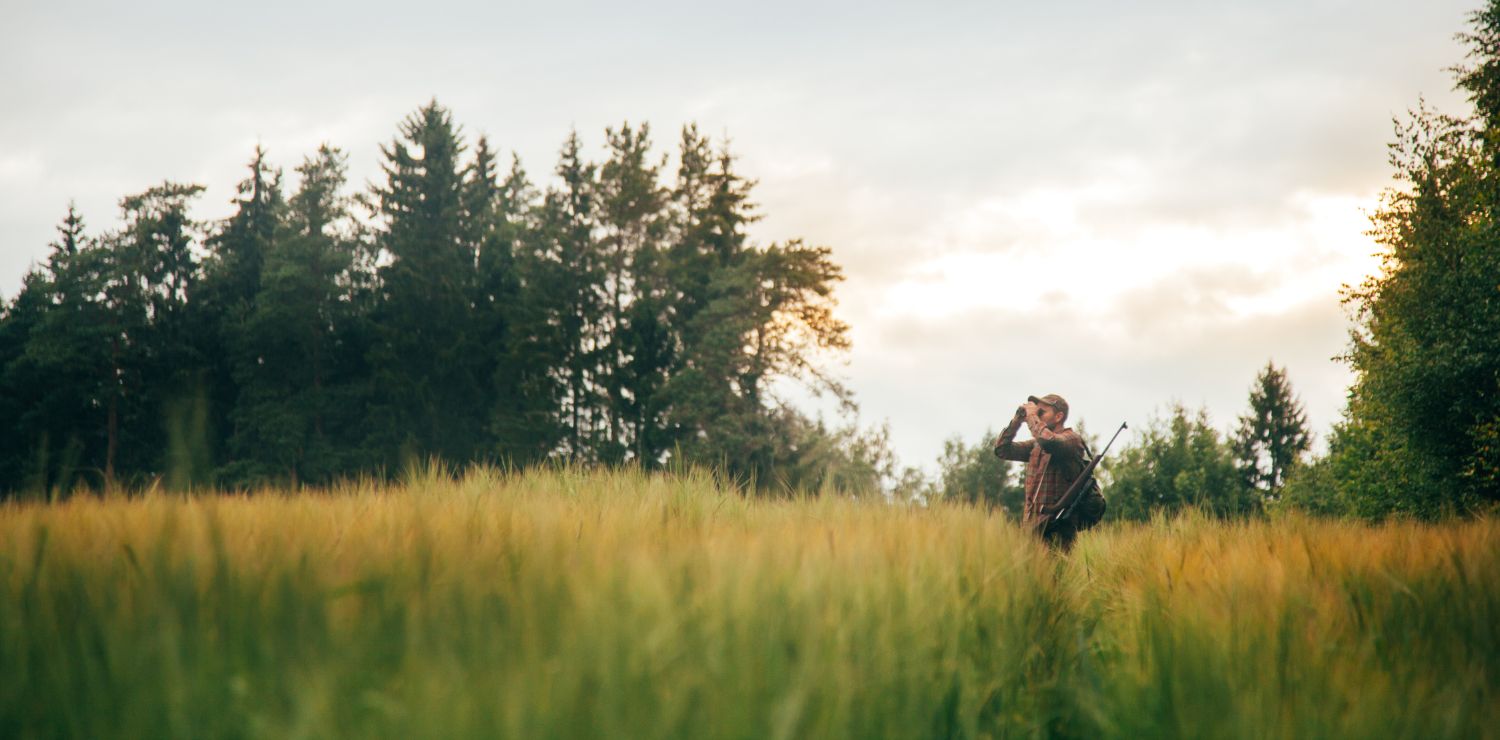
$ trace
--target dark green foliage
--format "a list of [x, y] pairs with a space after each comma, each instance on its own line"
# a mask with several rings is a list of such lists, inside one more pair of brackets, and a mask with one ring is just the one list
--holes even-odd
[[[285, 214], [280, 171], [272, 168], [263, 149], [258, 146], [249, 165], [250, 173], [238, 186], [234, 212], [207, 242], [209, 254], [203, 266], [203, 279], [193, 301], [200, 331], [196, 340], [203, 359], [204, 393], [210, 412], [212, 439], [234, 459], [241, 454], [236, 439], [241, 433], [236, 421], [243, 392], [236, 377], [236, 358], [246, 343], [243, 334], [260, 292], [266, 261], [274, 249], [281, 221]], [[236, 479], [231, 469], [228, 480]]]
[[1272, 502], [1278, 499], [1289, 471], [1296, 466], [1311, 444], [1305, 412], [1293, 393], [1285, 371], [1269, 362], [1258, 376], [1249, 396], [1250, 413], [1240, 417], [1238, 427], [1233, 437], [1236, 458], [1246, 485], [1256, 489], [1265, 501]]
[[138, 475], [160, 475], [166, 471], [169, 428], [167, 406], [187, 402], [201, 393], [204, 358], [198, 341], [202, 327], [189, 302], [200, 275], [192, 250], [201, 227], [187, 215], [191, 203], [203, 190], [202, 186], [168, 182], [120, 201], [126, 224], [121, 231], [104, 239], [103, 294], [110, 329], [112, 378], [106, 403], [114, 420], [108, 424], [110, 438], [105, 468], [107, 479], [113, 479], [117, 466]]
[[1224, 518], [1251, 514], [1259, 509], [1256, 493], [1242, 482], [1231, 446], [1211, 424], [1204, 410], [1191, 415], [1182, 405], [1173, 405], [1166, 419], [1154, 418], [1145, 430], [1138, 430], [1135, 443], [1118, 453], [1109, 469], [1110, 481], [1105, 490], [1109, 503], [1106, 516], [1111, 519], [1145, 520], [1158, 513], [1170, 514], [1186, 507], [1193, 507], [1215, 516]]
[[534, 233], [525, 240], [525, 252], [517, 258], [528, 305], [528, 343], [546, 355], [547, 371], [555, 385], [548, 390], [556, 395], [555, 416], [560, 439], [558, 454], [565, 459], [582, 462], [597, 462], [605, 423], [605, 392], [600, 381], [600, 366], [606, 345], [604, 333], [604, 266], [598, 254], [596, 235], [596, 167], [583, 160], [581, 140], [574, 131], [564, 144], [556, 170], [560, 185], [547, 191], [537, 210]]
[[775, 378], [800, 378], [817, 390], [847, 399], [847, 392], [810, 361], [822, 352], [847, 350], [847, 326], [832, 315], [832, 288], [843, 276], [826, 247], [807, 247], [799, 241], [757, 249], [748, 245], [743, 228], [758, 218], [748, 195], [753, 184], [736, 174], [729, 151], [714, 153], [691, 126], [683, 131], [677, 198], [686, 215], [668, 259], [679, 278], [676, 313], [681, 346], [680, 369], [663, 389], [669, 401], [668, 420], [681, 437], [680, 450], [690, 460], [707, 463], [719, 461], [743, 479], [764, 479], [775, 464], [777, 452], [769, 440], [766, 409], [779, 406], [767, 383]]
[[[1375, 217], [1373, 234], [1386, 249], [1381, 274], [1348, 291], [1347, 300], [1358, 314], [1347, 357], [1358, 376], [1328, 464], [1325, 496], [1350, 510], [1373, 516], [1396, 513], [1433, 517], [1500, 501], [1500, 246], [1500, 138], [1493, 133], [1500, 128], [1500, 2], [1492, 2], [1472, 17], [1472, 32], [1461, 37], [1470, 42], [1473, 66], [1459, 70], [1459, 86], [1467, 91], [1479, 114], [1472, 121], [1439, 115], [1422, 107], [1398, 127], [1390, 158], [1401, 186], [1388, 191]], [[1379, 470], [1381, 475], [1361, 475], [1362, 470]]]
[[660, 464], [672, 440], [664, 428], [662, 389], [675, 361], [675, 347], [669, 330], [674, 278], [665, 268], [666, 242], [671, 213], [666, 209], [669, 193], [659, 182], [663, 163], [651, 161], [648, 125], [632, 128], [627, 122], [618, 129], [605, 129], [610, 158], [599, 168], [600, 256], [604, 264], [605, 326], [610, 339], [603, 358], [603, 385], [610, 411], [605, 460], [617, 463], [628, 454], [647, 467]]
[[[433, 101], [401, 122], [396, 139], [381, 149], [383, 176], [361, 197], [345, 194], [345, 155], [326, 145], [299, 166], [291, 195], [263, 149], [256, 148], [227, 220], [207, 225], [191, 221], [189, 206], [202, 187], [168, 183], [122, 200], [124, 226], [91, 240], [71, 210], [46, 266], [32, 274], [0, 320], [0, 412], [5, 412], [0, 490], [66, 491], [80, 481], [93, 485], [160, 480], [170, 486], [323, 483], [364, 472], [395, 472], [416, 459], [530, 464], [551, 460], [647, 467], [705, 464], [766, 490], [883, 488], [897, 480], [886, 437], [850, 427], [831, 430], [789, 408], [771, 391], [780, 380], [798, 380], [847, 400], [847, 393], [815, 366], [817, 355], [847, 348], [847, 328], [832, 316], [832, 287], [842, 276], [828, 249], [791, 244], [750, 245], [743, 228], [754, 219], [749, 182], [691, 126], [683, 130], [676, 182], [666, 183], [667, 159], [652, 153], [648, 126], [627, 124], [605, 130], [606, 157], [591, 163], [576, 131], [563, 144], [553, 185], [538, 191], [516, 160], [502, 174], [494, 147], [482, 136], [471, 149], [448, 111]], [[349, 212], [358, 201], [372, 218], [364, 225]]]
[[957, 436], [945, 440], [943, 452], [939, 460], [939, 489], [944, 499], [960, 501], [993, 509], [1000, 509], [1018, 520], [1021, 516], [1024, 502], [1024, 492], [1019, 479], [1012, 472], [1021, 468], [994, 455], [994, 446], [997, 435], [993, 430], [987, 430], [972, 446], [966, 444]]
[[1452, 512], [1451, 504], [1439, 493], [1445, 490], [1431, 459], [1415, 455], [1403, 447], [1403, 439], [1393, 435], [1390, 428], [1351, 417], [1334, 426], [1328, 455], [1308, 465], [1294, 469], [1288, 479], [1280, 505], [1324, 516], [1353, 516], [1368, 519], [1380, 519], [1392, 516], [1411, 517], [1429, 517]]
[[370, 200], [379, 223], [374, 241], [385, 261], [378, 273], [378, 296], [373, 315], [373, 343], [369, 350], [372, 392], [367, 445], [374, 458], [393, 468], [410, 459], [434, 455], [451, 460], [470, 460], [479, 452], [484, 419], [480, 377], [476, 377], [477, 324], [471, 303], [476, 277], [475, 237], [482, 227], [468, 222], [465, 206], [471, 204], [461, 157], [465, 148], [448, 111], [433, 101], [401, 123], [399, 137], [383, 149], [385, 182], [376, 186]]
[[6, 412], [6, 480], [20, 480], [31, 491], [65, 493], [79, 482], [100, 483], [106, 444], [102, 399], [108, 394], [111, 374], [109, 319], [99, 298], [106, 276], [102, 270], [105, 254], [85, 235], [82, 220], [70, 205], [44, 269], [30, 273], [0, 328], [0, 348], [6, 361], [3, 379]]
[[229, 482], [278, 479], [294, 485], [303, 481], [325, 482], [347, 470], [348, 449], [358, 441], [356, 408], [361, 400], [356, 373], [363, 366], [343, 339], [353, 318], [349, 286], [356, 248], [345, 197], [339, 194], [345, 180], [344, 155], [326, 145], [296, 169], [301, 179], [298, 191], [275, 215], [275, 228], [264, 257], [264, 276], [231, 337], [231, 359], [238, 395], [231, 418], [230, 459], [224, 471]]

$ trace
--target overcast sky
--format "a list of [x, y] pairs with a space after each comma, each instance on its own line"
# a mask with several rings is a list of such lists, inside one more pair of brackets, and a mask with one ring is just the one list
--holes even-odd
[[392, 3], [0, 2], [0, 295], [13, 296], [29, 266], [40, 261], [71, 198], [95, 232], [118, 224], [118, 198], [168, 179], [207, 185], [197, 216], [221, 219], [256, 143], [288, 170], [325, 140], [349, 152], [352, 182], [366, 183], [400, 119], [435, 96], [472, 137], [482, 133], [544, 180], [568, 131], [575, 126], [598, 157], [605, 125], [646, 121], [665, 153], [685, 122], [731, 139], [766, 217], [751, 232], [762, 243], [797, 238], [832, 247], [846, 274], [839, 314], [852, 325], [853, 349], [841, 371], [856, 393], [866, 425], [887, 421], [902, 462], [931, 467], [948, 435], [974, 441], [986, 427], [1000, 427], [1026, 394], [1060, 392], [1095, 433], [1144, 424], [1171, 401], [1206, 408], [1220, 428], [1232, 427], [1257, 372], [1269, 360], [1286, 367], [1320, 437], [1338, 417], [1351, 375], [1331, 358], [1343, 350], [1349, 325], [1338, 291], [1376, 269], [1366, 215], [1392, 180], [1385, 156], [1393, 119], [1425, 99], [1440, 111], [1467, 112], [1447, 70], [1465, 53], [1454, 37], [1479, 0], [1015, 3], [759, 2], [718, 9], [707, 3]]

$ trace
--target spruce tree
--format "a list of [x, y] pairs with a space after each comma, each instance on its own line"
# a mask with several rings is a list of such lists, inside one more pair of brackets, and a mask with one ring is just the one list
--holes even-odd
[[1296, 465], [1312, 445], [1304, 409], [1293, 393], [1285, 371], [1269, 363], [1259, 374], [1249, 394], [1250, 412], [1241, 417], [1233, 440], [1237, 462], [1246, 485], [1258, 491], [1267, 502], [1278, 500], [1288, 472]]
[[192, 300], [199, 346], [203, 353], [205, 394], [211, 411], [214, 446], [228, 456], [218, 464], [227, 466], [234, 478], [235, 438], [240, 432], [235, 421], [240, 418], [239, 403], [244, 394], [236, 378], [235, 358], [244, 344], [245, 323], [254, 309], [254, 301], [261, 289], [265, 263], [275, 244], [285, 209], [280, 170], [270, 166], [265, 149], [257, 146], [248, 165], [248, 174], [237, 186], [233, 212], [207, 242], [209, 253], [204, 265], [202, 284]]
[[102, 238], [98, 264], [110, 360], [110, 376], [107, 397], [105, 485], [114, 485], [118, 473], [157, 474], [167, 472], [169, 436], [203, 438], [190, 432], [205, 430], [172, 429], [170, 407], [190, 402], [201, 386], [196, 376], [203, 360], [195, 339], [188, 303], [199, 273], [194, 254], [195, 238], [201, 227], [187, 215], [191, 201], [203, 191], [203, 186], [168, 182], [120, 200], [125, 226]]
[[1429, 517], [1500, 501], [1500, 286], [1500, 68], [1500, 0], [1492, 0], [1471, 17], [1471, 31], [1461, 37], [1470, 45], [1470, 65], [1458, 70], [1459, 86], [1467, 92], [1479, 115], [1471, 119], [1442, 116], [1422, 107], [1398, 128], [1390, 159], [1401, 185], [1386, 192], [1382, 206], [1373, 216], [1375, 238], [1386, 248], [1380, 273], [1347, 293], [1357, 318], [1347, 358], [1357, 375], [1345, 421], [1331, 447], [1370, 472], [1357, 482], [1339, 482], [1340, 497], [1364, 514], [1406, 513]]
[[798, 241], [761, 248], [751, 246], [744, 228], [757, 218], [750, 196], [754, 183], [739, 176], [726, 145], [705, 161], [706, 148], [692, 129], [685, 130], [676, 196], [684, 216], [669, 258], [677, 287], [673, 327], [680, 344], [680, 360], [663, 389], [666, 420], [679, 437], [678, 447], [689, 460], [724, 467], [740, 480], [754, 479], [768, 484], [783, 455], [776, 432], [783, 403], [768, 391], [777, 379], [795, 379], [847, 401], [847, 391], [832, 377], [820, 371], [814, 358], [821, 353], [842, 351], [848, 348], [847, 326], [833, 315], [833, 286], [843, 278], [828, 249], [808, 247]]
[[607, 296], [604, 281], [604, 260], [600, 257], [597, 235], [597, 167], [584, 159], [576, 130], [565, 140], [555, 172], [561, 184], [548, 190], [537, 213], [538, 221], [535, 236], [528, 247], [528, 269], [531, 291], [540, 320], [551, 327], [549, 344], [557, 351], [555, 369], [559, 382], [558, 420], [562, 430], [560, 454], [569, 461], [596, 462], [607, 430], [607, 395], [600, 377], [609, 338], [604, 328]]
[[0, 336], [0, 384], [4, 388], [6, 456], [0, 463], [0, 487], [66, 492], [78, 483], [101, 483], [86, 476], [85, 471], [103, 469], [106, 439], [103, 410], [109, 379], [107, 323], [98, 299], [105, 277], [100, 268], [102, 256], [94, 240], [86, 236], [82, 219], [71, 204], [43, 268], [29, 273], [15, 301], [8, 309]]
[[624, 124], [618, 129], [605, 129], [609, 155], [598, 171], [600, 242], [606, 298], [603, 330], [609, 337], [602, 365], [602, 384], [608, 399], [609, 424], [602, 459], [615, 463], [629, 457], [648, 467], [659, 464], [670, 440], [663, 429], [661, 389], [674, 357], [668, 328], [671, 290], [664, 260], [668, 227], [667, 191], [660, 183], [661, 162], [651, 160], [649, 126]]
[[465, 148], [447, 110], [433, 101], [404, 120], [394, 141], [382, 149], [384, 182], [374, 186], [372, 201], [379, 224], [375, 239], [385, 264], [379, 268], [374, 343], [369, 352], [373, 390], [368, 442], [372, 452], [392, 467], [429, 454], [457, 462], [471, 460], [478, 450], [485, 416], [481, 387], [474, 375], [475, 328], [471, 306], [475, 276], [472, 225], [466, 221], [462, 156]]
[[229, 480], [244, 482], [273, 479], [296, 485], [302, 482], [324, 482], [347, 470], [346, 452], [357, 444], [358, 418], [351, 413], [360, 405], [348, 353], [339, 340], [351, 317], [346, 285], [353, 265], [354, 243], [346, 196], [341, 192], [345, 182], [345, 156], [326, 144], [297, 168], [301, 180], [297, 191], [277, 214], [275, 231], [265, 255], [263, 277], [249, 309], [237, 328], [232, 354], [239, 395], [233, 412], [235, 432], [229, 442], [234, 461], [227, 470]]
[[562, 372], [565, 357], [553, 290], [563, 277], [553, 261], [555, 241], [542, 226], [557, 222], [553, 216], [543, 217], [543, 207], [518, 158], [513, 157], [511, 167], [500, 186], [495, 209], [495, 225], [488, 238], [492, 245], [480, 256], [481, 310], [491, 312], [489, 337], [495, 362], [491, 379], [493, 398], [488, 427], [496, 456], [511, 464], [527, 464], [544, 460], [560, 446], [564, 434], [559, 412], [562, 402]]

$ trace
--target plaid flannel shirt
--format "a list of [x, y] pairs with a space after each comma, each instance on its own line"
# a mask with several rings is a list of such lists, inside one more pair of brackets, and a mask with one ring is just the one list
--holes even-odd
[[1034, 439], [1015, 443], [1014, 438], [1022, 422], [1021, 418], [1014, 418], [996, 441], [994, 452], [1001, 459], [1026, 462], [1023, 522], [1031, 523], [1055, 514], [1057, 505], [1085, 466], [1084, 457], [1084, 443], [1080, 435], [1068, 428], [1054, 430], [1044, 427], [1035, 414], [1028, 414], [1024, 420]]

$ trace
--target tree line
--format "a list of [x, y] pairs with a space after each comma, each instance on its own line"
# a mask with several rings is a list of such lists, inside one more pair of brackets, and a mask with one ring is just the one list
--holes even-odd
[[[1287, 371], [1269, 361], [1256, 377], [1247, 398], [1249, 407], [1229, 434], [1220, 433], [1204, 410], [1192, 411], [1174, 403], [1101, 462], [1101, 480], [1106, 481], [1107, 519], [1144, 520], [1159, 513], [1170, 513], [1191, 507], [1221, 518], [1256, 516], [1282, 505], [1290, 476], [1307, 464], [1312, 438], [1302, 403], [1293, 391]], [[1019, 519], [1024, 499], [1021, 465], [1000, 460], [993, 453], [995, 430], [988, 430], [971, 445], [956, 436], [945, 441], [937, 479], [930, 485], [936, 495], [1004, 511]], [[1096, 452], [1101, 446], [1081, 423], [1076, 426]]]
[[396, 471], [416, 459], [525, 465], [543, 462], [711, 466], [739, 484], [765, 489], [875, 486], [891, 462], [878, 434], [830, 429], [781, 402], [777, 386], [793, 381], [853, 403], [821, 360], [848, 347], [848, 328], [832, 312], [841, 271], [828, 249], [793, 241], [756, 246], [745, 233], [759, 214], [727, 143], [716, 145], [690, 124], [679, 133], [674, 168], [652, 149], [649, 125], [606, 128], [604, 160], [591, 162], [576, 131], [562, 145], [551, 185], [535, 185], [514, 155], [507, 164], [483, 135], [471, 144], [448, 110], [434, 101], [409, 115], [381, 151], [381, 173], [364, 192], [350, 192], [345, 153], [327, 144], [303, 159], [290, 179], [257, 147], [225, 221], [199, 224], [189, 215], [200, 185], [168, 182], [120, 200], [123, 226], [94, 235], [70, 206], [45, 262], [28, 273], [0, 323], [0, 490], [58, 491], [160, 480], [172, 486], [324, 483], [343, 476]]
[[[707, 466], [757, 490], [893, 491], [898, 499], [946, 497], [1019, 512], [1019, 472], [990, 455], [993, 431], [971, 446], [956, 437], [946, 442], [936, 481], [897, 466], [886, 430], [832, 429], [779, 401], [777, 385], [795, 379], [852, 407], [852, 399], [818, 360], [848, 348], [848, 328], [831, 313], [841, 271], [825, 247], [750, 244], [744, 229], [759, 216], [730, 152], [686, 125], [677, 141], [675, 170], [651, 150], [649, 126], [606, 128], [604, 161], [589, 162], [576, 131], [562, 145], [551, 185], [538, 187], [513, 156], [506, 169], [485, 137], [470, 145], [435, 100], [406, 119], [382, 151], [382, 176], [364, 192], [348, 192], [344, 153], [326, 145], [298, 165], [295, 189], [258, 149], [226, 220], [199, 225], [187, 213], [203, 187], [169, 182], [120, 200], [124, 226], [92, 236], [70, 208], [45, 263], [30, 273], [0, 321], [0, 491], [60, 491], [163, 477], [171, 486], [323, 483], [342, 476], [394, 471], [414, 460]], [[1173, 405], [1106, 463], [1111, 518], [1140, 519], [1190, 506], [1224, 518], [1291, 508], [1325, 515], [1437, 517], [1492, 509], [1500, 500], [1500, 134], [1500, 0], [1471, 15], [1469, 64], [1455, 69], [1474, 115], [1459, 118], [1420, 108], [1399, 124], [1390, 157], [1397, 181], [1373, 216], [1375, 238], [1386, 248], [1380, 273], [1344, 292], [1354, 318], [1345, 359], [1357, 378], [1324, 454], [1312, 458], [1306, 420], [1284, 371], [1269, 363], [1251, 386], [1248, 411], [1226, 435], [1204, 413]]]

